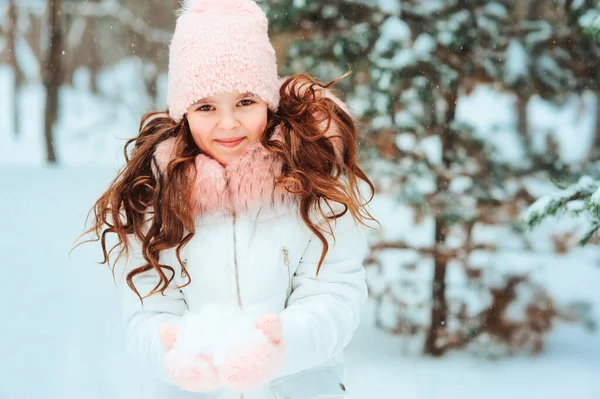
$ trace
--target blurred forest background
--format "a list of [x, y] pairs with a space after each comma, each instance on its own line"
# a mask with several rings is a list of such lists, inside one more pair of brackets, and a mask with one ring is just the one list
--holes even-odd
[[[401, 350], [396, 355], [444, 357], [454, 351], [486, 360], [552, 352], [548, 339], [558, 347], [578, 342], [572, 353], [592, 354], [596, 362], [582, 366], [591, 373], [580, 381], [578, 398], [600, 398], [600, 389], [590, 382], [600, 374], [600, 340], [596, 326], [600, 316], [600, 87], [600, 0], [271, 0], [259, 2], [270, 19], [270, 34], [277, 53], [281, 76], [305, 71], [326, 82], [351, 69], [353, 73], [334, 86], [352, 110], [361, 128], [360, 159], [379, 190], [372, 207], [384, 227], [371, 235], [367, 266], [371, 299], [366, 313], [371, 325]], [[40, 207], [40, 217], [69, 211], [70, 201], [86, 212], [95, 198], [77, 193], [84, 187], [98, 195], [123, 161], [124, 140], [136, 134], [142, 113], [165, 108], [168, 49], [179, 0], [0, 0], [0, 185], [7, 194], [2, 209], [5, 225], [21, 224], [29, 206]], [[29, 186], [39, 183], [45, 193], [65, 187], [67, 201], [52, 207]], [[0, 229], [7, 252], [17, 252], [10, 238], [16, 230]], [[62, 233], [69, 244], [82, 229], [74, 223]], [[411, 398], [471, 397], [424, 394], [417, 389]], [[35, 230], [41, 218], [30, 216], [24, 224]], [[98, 176], [93, 186], [77, 185], [91, 176]]]

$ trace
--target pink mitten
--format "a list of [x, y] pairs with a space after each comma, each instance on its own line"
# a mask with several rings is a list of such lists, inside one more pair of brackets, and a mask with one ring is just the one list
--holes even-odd
[[161, 325], [159, 332], [159, 339], [166, 351], [163, 360], [163, 364], [165, 372], [172, 381], [181, 388], [187, 391], [198, 392], [212, 392], [222, 387], [220, 382], [217, 369], [213, 363], [212, 355], [200, 353], [192, 355], [188, 352], [175, 347], [175, 343], [178, 335], [178, 327], [168, 322], [166, 322]]
[[224, 385], [237, 391], [245, 391], [258, 387], [271, 380], [283, 363], [285, 352], [285, 347], [283, 341], [281, 321], [278, 314], [268, 314], [260, 317], [256, 322], [255, 326], [258, 331], [243, 342], [231, 350], [219, 368], [219, 376]]

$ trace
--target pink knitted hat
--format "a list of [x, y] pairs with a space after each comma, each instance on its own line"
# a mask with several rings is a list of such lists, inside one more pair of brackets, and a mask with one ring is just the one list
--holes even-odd
[[175, 31], [170, 46], [167, 101], [170, 117], [177, 122], [181, 121], [189, 106], [201, 99], [222, 92], [249, 92], [263, 99], [273, 111], [277, 110], [279, 102], [279, 85], [275, 52], [268, 37], [268, 22], [263, 10], [252, 0], [184, 0], [177, 19]]

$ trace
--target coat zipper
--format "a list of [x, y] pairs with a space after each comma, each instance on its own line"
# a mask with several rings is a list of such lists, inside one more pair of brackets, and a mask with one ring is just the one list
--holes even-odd
[[233, 255], [235, 274], [236, 287], [237, 299], [238, 305], [241, 311], [243, 308], [239, 279], [239, 272], [237, 258], [237, 253], [236, 230], [236, 214], [234, 211], [232, 214], [233, 240]]
[[[243, 306], [241, 297], [241, 293], [239, 281], [239, 272], [237, 258], [237, 253], [236, 230], [236, 213], [234, 212], [232, 213], [233, 247], [233, 255], [235, 275], [236, 288], [237, 300], [240, 310], [242, 310]], [[244, 399], [244, 393], [241, 393], [239, 398]]]
[[284, 255], [284, 264], [287, 266], [288, 270], [288, 275], [290, 270], [289, 268], [290, 266], [289, 256], [289, 252], [286, 246], [282, 246], [282, 251]]
[[290, 267], [289, 252], [286, 246], [282, 246], [282, 250], [284, 258], [284, 264], [287, 268], [288, 276], [288, 286], [286, 294], [286, 298], [285, 302], [284, 307], [287, 307], [288, 302], [290, 294], [291, 294], [291, 272]]

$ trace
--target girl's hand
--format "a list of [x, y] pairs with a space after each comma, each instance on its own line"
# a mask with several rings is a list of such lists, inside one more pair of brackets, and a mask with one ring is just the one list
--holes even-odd
[[184, 390], [194, 392], [211, 392], [220, 389], [222, 385], [219, 379], [219, 373], [217, 368], [213, 362], [212, 355], [200, 353], [192, 357], [180, 350], [173, 349], [178, 333], [178, 328], [168, 322], [161, 326], [159, 333], [159, 338], [161, 343], [165, 349], [165, 354], [163, 358], [163, 365], [166, 375], [178, 386]]
[[255, 324], [256, 329], [260, 330], [263, 334], [252, 336], [231, 350], [219, 368], [219, 377], [224, 386], [239, 391], [246, 391], [261, 386], [272, 379], [283, 363], [285, 352], [285, 347], [283, 342], [281, 321], [278, 314], [267, 314], [258, 318]]

